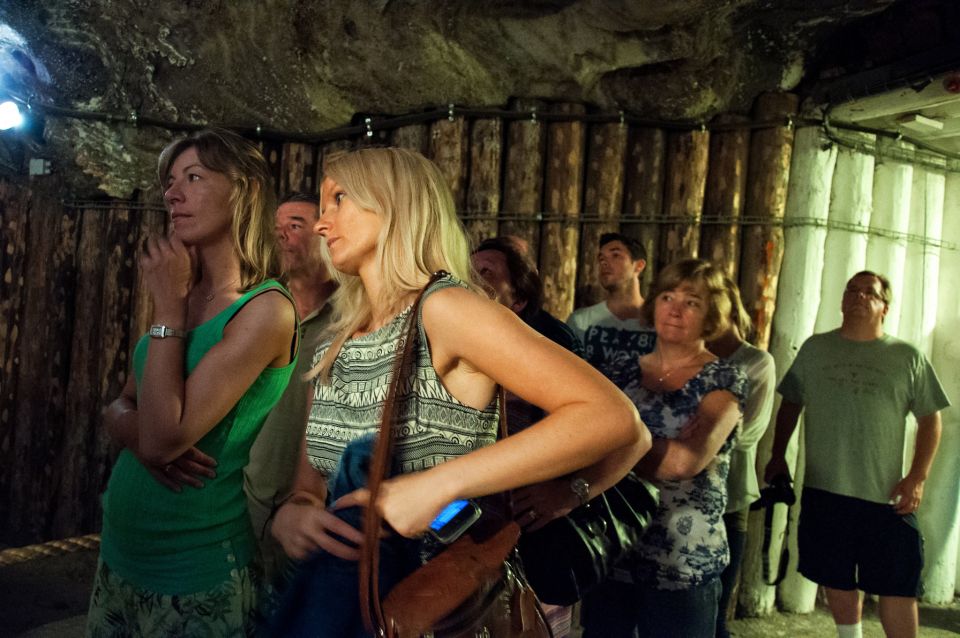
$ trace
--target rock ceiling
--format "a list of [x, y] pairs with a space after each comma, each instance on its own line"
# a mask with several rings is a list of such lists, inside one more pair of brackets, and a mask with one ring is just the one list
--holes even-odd
[[[0, 6], [0, 81], [23, 96], [64, 107], [173, 121], [315, 132], [347, 124], [355, 113], [401, 114], [442, 104], [501, 107], [518, 98], [584, 102], [599, 110], [624, 110], [637, 116], [675, 120], [703, 120], [723, 111], [746, 111], [760, 91], [795, 88], [805, 75], [818, 44], [835, 31], [895, 5], [918, 0], [620, 0], [323, 0], [155, 0], [6, 0]], [[40, 154], [53, 156], [73, 189], [91, 194], [94, 185], [109, 195], [123, 197], [152, 182], [156, 151], [172, 134], [157, 128], [48, 116]]]

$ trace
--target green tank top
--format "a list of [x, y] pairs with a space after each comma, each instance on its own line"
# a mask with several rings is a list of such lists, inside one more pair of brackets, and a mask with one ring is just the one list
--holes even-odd
[[[178, 494], [158, 484], [128, 449], [120, 453], [103, 496], [103, 517], [101, 557], [111, 569], [136, 586], [163, 594], [188, 594], [212, 589], [249, 563], [255, 553], [255, 542], [244, 496], [242, 470], [248, 461], [250, 449], [267, 415], [284, 391], [296, 363], [296, 355], [284, 368], [265, 368], [226, 416], [197, 443], [196, 447], [217, 460], [216, 479], [206, 479], [203, 488], [184, 487]], [[268, 290], [278, 290], [290, 299], [289, 293], [275, 280], [267, 280], [245, 294], [213, 318], [188, 332], [185, 347], [185, 369], [188, 376], [210, 348], [222, 340], [224, 328], [250, 299]], [[135, 348], [133, 365], [138, 391], [147, 357], [148, 336], [144, 335]]]

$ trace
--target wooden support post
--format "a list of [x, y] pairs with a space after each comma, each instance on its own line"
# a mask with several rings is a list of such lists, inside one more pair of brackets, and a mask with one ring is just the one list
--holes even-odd
[[262, 153], [267, 164], [271, 180], [271, 186], [275, 194], [279, 192], [281, 184], [283, 149], [283, 144], [275, 141], [261, 140], [258, 145]]
[[[814, 331], [824, 332], [838, 327], [841, 321], [840, 306], [847, 280], [856, 272], [865, 268], [867, 248], [867, 236], [863, 231], [869, 227], [872, 205], [874, 166], [874, 157], [845, 147], [839, 148], [832, 188], [829, 221], [832, 226], [827, 233], [825, 248], [820, 309]], [[858, 136], [865, 144], [872, 144], [876, 136], [865, 134]]]
[[[662, 212], [665, 172], [666, 135], [662, 129], [639, 128], [632, 130], [630, 134], [625, 186], [625, 201], [622, 219], [631, 223], [624, 223], [622, 232], [640, 242], [646, 253], [647, 266], [641, 275], [641, 290], [646, 294], [657, 271], [656, 265], [658, 260], [657, 249], [659, 244], [660, 226], [656, 221]], [[636, 223], [640, 219], [651, 220], [647, 223]]]
[[[798, 171], [791, 175], [786, 221], [802, 224], [790, 229], [786, 245], [790, 253], [789, 269], [780, 287], [776, 328], [778, 340], [772, 352], [781, 378], [792, 363], [801, 343], [814, 332], [825, 296], [822, 285], [827, 269], [829, 233], [821, 225], [831, 215], [840, 166], [838, 150], [823, 148], [819, 130], [815, 128], [805, 128], [801, 155], [793, 165]], [[781, 606], [796, 613], [806, 613], [813, 610], [817, 586], [796, 572], [795, 564], [778, 590]], [[802, 444], [802, 420], [799, 433], [788, 450], [788, 462], [795, 453], [794, 488], [799, 496], [805, 480], [805, 448]], [[797, 535], [800, 507], [793, 507], [789, 523], [792, 532], [787, 540], [791, 556], [798, 556]], [[761, 442], [764, 461], [768, 460], [773, 432], [771, 427], [770, 437]], [[773, 532], [779, 535], [780, 524], [778, 520]]]
[[[508, 216], [525, 218], [521, 220], [507, 219], [500, 221], [499, 235], [514, 235], [525, 241], [529, 247], [531, 257], [536, 264], [539, 260], [540, 226], [537, 217], [541, 210], [544, 173], [544, 155], [546, 143], [546, 127], [531, 115], [530, 119], [512, 120], [507, 127], [507, 144], [504, 176], [503, 213]], [[519, 101], [513, 106], [516, 110], [534, 113], [543, 105], [534, 101]]]
[[755, 129], [751, 136], [748, 175], [744, 213], [751, 221], [770, 222], [745, 226], [741, 231], [740, 286], [745, 307], [751, 314], [755, 328], [755, 344], [761, 348], [766, 348], [769, 341], [771, 319], [775, 310], [777, 282], [783, 255], [783, 228], [778, 225], [784, 214], [794, 134], [791, 126], [786, 126], [786, 118], [796, 113], [798, 101], [796, 95], [785, 93], [766, 93], [756, 100], [753, 117], [758, 122], [783, 121], [784, 125], [773, 125], [769, 128]]
[[153, 304], [144, 284], [138, 265], [138, 261], [147, 238], [153, 235], [166, 235], [167, 216], [164, 210], [147, 208], [140, 211], [137, 222], [138, 232], [136, 243], [137, 251], [134, 257], [132, 266], [136, 272], [136, 280], [133, 293], [129, 333], [131, 337], [128, 354], [128, 361], [132, 361], [133, 350], [136, 344], [136, 340], [147, 331], [152, 322]]
[[626, 146], [628, 129], [624, 123], [594, 125], [590, 129], [584, 200], [584, 211], [588, 218], [596, 217], [598, 221], [587, 220], [582, 225], [577, 278], [576, 306], [592, 305], [604, 299], [604, 292], [598, 283], [599, 270], [596, 256], [600, 238], [603, 233], [618, 231], [623, 197]]
[[[128, 209], [92, 210], [81, 211], [75, 310], [77, 321], [73, 327], [70, 377], [67, 385], [64, 442], [61, 453], [60, 480], [51, 536], [58, 538], [80, 535], [98, 526], [100, 513], [99, 501], [88, 496], [102, 492], [112, 459], [110, 446], [100, 418], [102, 408], [119, 395], [132, 364], [128, 357], [131, 347], [130, 322], [131, 304], [137, 269], [134, 259], [138, 232]], [[98, 326], [97, 330], [86, 329], [92, 323]]]
[[658, 256], [658, 269], [678, 260], [697, 256], [699, 244], [699, 224], [704, 201], [709, 149], [709, 133], [705, 131], [670, 132], [667, 137], [666, 175], [664, 201], [664, 217], [677, 219], [677, 223], [665, 223], [661, 229]]
[[[777, 312], [772, 329], [770, 351], [775, 360], [778, 377], [782, 377], [793, 361], [802, 342], [812, 334], [820, 301], [820, 286], [831, 186], [837, 155], [836, 147], [824, 145], [818, 127], [805, 127], [797, 131], [785, 213], [784, 254], [778, 292]], [[738, 607], [743, 615], [751, 617], [767, 615], [775, 609], [776, 589], [763, 582], [761, 549], [764, 532], [763, 512], [753, 512], [750, 517], [748, 539], [742, 568]], [[780, 555], [785, 516], [780, 512], [774, 522], [770, 555], [772, 566]], [[758, 446], [758, 468], [763, 469], [769, 461], [775, 428], [772, 422]], [[799, 434], [788, 449], [788, 462], [796, 469]], [[796, 490], [801, 487], [794, 472]], [[791, 537], [795, 537], [796, 528], [792, 526]]]
[[[953, 601], [957, 581], [958, 551], [960, 539], [960, 465], [955, 460], [960, 457], [960, 410], [955, 405], [940, 413], [943, 421], [941, 442], [925, 488], [923, 504], [919, 511], [920, 525], [925, 537], [925, 567], [923, 581], [924, 592], [923, 600], [935, 604], [948, 604]], [[940, 263], [938, 303], [933, 342], [932, 363], [949, 398], [960, 397], [960, 285], [960, 250], [945, 248]], [[942, 240], [956, 246], [960, 245], [960, 173], [953, 172], [946, 174], [943, 210]]]
[[466, 190], [469, 155], [468, 150], [469, 136], [469, 122], [463, 117], [458, 116], [451, 119], [445, 118], [435, 121], [430, 127], [430, 141], [429, 156], [437, 165], [447, 181], [452, 193], [455, 207], [458, 214], [464, 212], [466, 200]]
[[470, 171], [467, 191], [466, 210], [468, 217], [465, 225], [471, 244], [475, 246], [484, 239], [497, 236], [497, 214], [499, 210], [500, 198], [503, 127], [501, 118], [496, 119], [478, 119], [473, 122], [470, 147]]
[[[749, 151], [749, 129], [744, 127], [729, 130], [713, 131], [710, 139], [709, 164], [701, 230], [699, 257], [710, 260], [723, 269], [736, 282], [740, 256], [740, 230], [739, 219], [743, 211]], [[738, 124], [747, 122], [748, 118], [730, 114], [716, 118], [716, 124]]]
[[930, 336], [935, 325], [936, 313], [937, 281], [939, 265], [939, 250], [916, 239], [931, 236], [937, 238], [942, 227], [944, 182], [944, 174], [927, 167], [916, 167], [914, 171], [913, 188], [908, 231], [915, 239], [908, 242], [903, 291], [894, 290], [894, 300], [899, 294], [899, 300], [890, 311], [900, 310], [899, 336], [913, 344], [929, 356], [931, 343]]
[[[543, 282], [543, 307], [557, 318], [565, 319], [573, 310], [576, 275], [576, 257], [579, 235], [578, 219], [580, 215], [583, 184], [584, 165], [585, 129], [582, 121], [552, 122], [548, 127], [548, 142], [544, 205], [546, 214], [564, 217], [564, 221], [553, 221], [543, 224], [540, 271]], [[586, 109], [580, 104], [564, 104], [558, 106], [558, 112], [582, 116]]]
[[24, 332], [19, 352], [20, 364], [17, 381], [17, 403], [14, 409], [13, 466], [8, 530], [13, 540], [29, 542], [49, 538], [55, 486], [61, 479], [59, 453], [62, 448], [63, 429], [52, 425], [63, 422], [69, 374], [76, 271], [76, 249], [79, 231], [76, 211], [64, 210], [59, 202], [34, 192], [27, 231], [27, 262], [24, 269], [25, 301], [22, 315]]
[[[912, 150], [912, 145], [880, 137], [877, 141], [880, 155], [875, 164], [875, 176], [873, 182], [873, 211], [870, 218], [871, 235], [867, 248], [866, 268], [887, 276], [898, 298], [903, 288], [907, 243], [905, 236], [909, 225], [913, 170], [913, 165], [885, 158], [882, 153], [888, 149], [906, 152]], [[889, 312], [884, 323], [884, 331], [897, 335], [899, 326], [899, 312]], [[880, 234], [891, 231], [900, 237]]]
[[[24, 298], [26, 294], [24, 276], [27, 259], [27, 231], [30, 208], [30, 188], [0, 179], [0, 462], [6, 470], [0, 473], [0, 529], [11, 530], [12, 469], [17, 463], [13, 450], [17, 428], [16, 411], [17, 383], [21, 362], [20, 351], [25, 325], [23, 321]], [[13, 538], [6, 538], [6, 532], [2, 541], [13, 543]]]
[[297, 143], [285, 143], [282, 150], [281, 175], [281, 187], [278, 195], [282, 197], [295, 192], [317, 194], [320, 188], [316, 181], [317, 173], [317, 149], [313, 145]]
[[336, 140], [322, 145], [318, 150], [316, 164], [316, 180], [318, 194], [324, 177], [324, 162], [332, 155], [340, 152], [353, 150], [353, 143], [349, 140]]
[[428, 153], [429, 145], [429, 130], [427, 124], [411, 124], [393, 130], [390, 137], [390, 142], [392, 146], [411, 149], [425, 155]]

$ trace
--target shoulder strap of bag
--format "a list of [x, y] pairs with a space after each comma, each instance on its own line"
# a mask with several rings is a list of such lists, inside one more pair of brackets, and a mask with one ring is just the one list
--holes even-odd
[[384, 403], [379, 432], [371, 458], [368, 476], [369, 504], [365, 511], [363, 529], [364, 538], [359, 565], [359, 593], [364, 625], [369, 632], [373, 632], [375, 627], [382, 628], [386, 626], [379, 594], [379, 545], [382, 517], [376, 505], [381, 485], [388, 476], [391, 463], [394, 434], [393, 427], [396, 420], [397, 404], [400, 385], [410, 367], [418, 338], [418, 317], [421, 303], [426, 290], [446, 272], [435, 272], [416, 298], [406, 322], [402, 349], [395, 358], [389, 389]]
[[[433, 283], [447, 275], [446, 271], [437, 271], [417, 296], [406, 322], [403, 349], [396, 356], [389, 389], [384, 404], [379, 433], [370, 462], [368, 479], [369, 503], [364, 516], [363, 533], [364, 537], [359, 564], [359, 592], [361, 612], [365, 628], [372, 633], [378, 628], [385, 632], [387, 625], [382, 606], [379, 584], [379, 546], [383, 520], [376, 503], [382, 482], [388, 477], [391, 465], [399, 389], [404, 376], [410, 372], [419, 335], [418, 322], [420, 307], [424, 294]], [[498, 439], [507, 437], [506, 408], [504, 390], [499, 387], [500, 410]]]

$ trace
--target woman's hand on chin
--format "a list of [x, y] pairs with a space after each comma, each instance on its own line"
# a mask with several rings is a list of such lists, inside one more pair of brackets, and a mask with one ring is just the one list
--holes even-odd
[[186, 247], [182, 241], [174, 232], [167, 237], [150, 236], [147, 240], [140, 261], [145, 283], [155, 302], [179, 301], [186, 299], [195, 277], [195, 261], [192, 251]]

